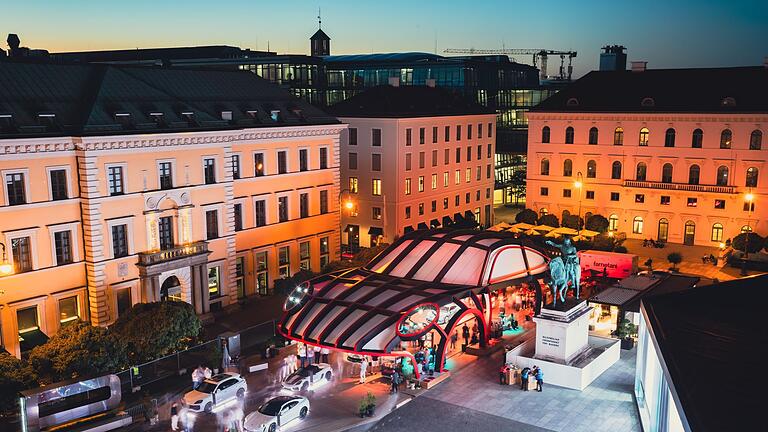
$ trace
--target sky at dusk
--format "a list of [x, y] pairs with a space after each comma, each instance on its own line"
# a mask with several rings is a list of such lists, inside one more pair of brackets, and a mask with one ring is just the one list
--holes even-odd
[[[577, 77], [597, 67], [600, 49], [604, 44], [622, 44], [628, 48], [629, 60], [647, 60], [650, 68], [759, 65], [768, 54], [768, 1], [764, 0], [637, 0], [453, 1], [399, 1], [339, 1], [189, 0], [5, 0], [0, 13], [0, 33], [4, 44], [5, 33], [19, 33], [23, 46], [59, 51], [114, 49], [221, 44], [265, 50], [268, 43], [273, 52], [306, 54], [309, 50], [308, 38], [317, 28], [317, 8], [322, 8], [323, 28], [332, 39], [332, 54], [416, 51], [439, 52], [446, 48], [538, 48], [579, 51], [574, 64]], [[517, 61], [530, 62], [529, 56], [520, 56]]]

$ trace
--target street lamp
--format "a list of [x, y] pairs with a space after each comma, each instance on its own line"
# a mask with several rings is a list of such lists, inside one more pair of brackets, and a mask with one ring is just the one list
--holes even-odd
[[746, 232], [744, 256], [742, 258], [742, 265], [740, 275], [743, 276], [747, 276], [747, 260], [749, 257], [749, 243], [750, 235], [752, 231], [751, 225], [751, 216], [753, 207], [754, 195], [751, 190], [745, 194], [744, 198], [748, 208], [747, 232]]
[[582, 199], [583, 177], [582, 172], [578, 171], [577, 174], [577, 178], [573, 185], [578, 189], [579, 199], [579, 208], [577, 217], [578, 235], [576, 236], [580, 236], [581, 226], [581, 213]]
[[13, 266], [7, 261], [6, 248], [4, 243], [0, 242], [0, 247], [2, 247], [2, 261], [0, 261], [0, 276], [4, 276], [9, 275], [13, 273]]
[[[354, 208], [354, 203], [351, 197], [352, 192], [348, 189], [342, 189], [339, 193], [338, 199], [340, 211], [340, 224], [343, 225], [343, 209], [347, 209], [347, 212], [351, 212]], [[339, 236], [340, 260], [343, 254], [342, 245], [342, 237], [344, 230], [340, 225]], [[342, 197], [345, 192], [348, 194], [346, 200], [342, 201]]]

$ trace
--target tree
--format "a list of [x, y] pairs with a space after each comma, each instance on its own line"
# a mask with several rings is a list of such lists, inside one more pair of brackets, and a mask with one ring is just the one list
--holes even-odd
[[520, 198], [524, 197], [526, 194], [526, 183], [527, 171], [524, 165], [522, 167], [515, 169], [511, 177], [510, 181], [511, 185], [512, 193], [515, 199], [515, 206], [517, 206]]
[[572, 214], [564, 215], [563, 216], [561, 226], [571, 228], [579, 231], [583, 226], [583, 219], [577, 215], [570, 215]]
[[529, 209], [524, 209], [515, 215], [515, 221], [519, 223], [526, 223], [532, 225], [536, 225], [538, 217], [537, 213], [533, 210]]
[[192, 306], [185, 302], [162, 301], [162, 302], [136, 304], [117, 320], [111, 329], [115, 334], [127, 343], [129, 359], [132, 364], [136, 364], [164, 356], [177, 351], [185, 349], [197, 342], [201, 332], [202, 325]]
[[551, 214], [545, 214], [539, 218], [538, 223], [541, 225], [545, 225], [550, 226], [556, 228], [558, 228], [560, 225], [556, 216]]
[[91, 325], [81, 321], [75, 321], [63, 327], [45, 343], [34, 348], [31, 352], [29, 358], [29, 363], [37, 374], [39, 383], [43, 385], [84, 376], [111, 372], [125, 368], [129, 365], [127, 355], [127, 345], [125, 341], [110, 333], [108, 329]]
[[748, 233], [741, 233], [734, 237], [732, 243], [732, 247], [737, 250], [744, 252], [748, 246], [748, 253], [756, 253], [762, 249], [765, 241], [765, 239], [758, 234], [753, 232]]
[[683, 255], [678, 252], [672, 252], [668, 254], [667, 259], [672, 265], [672, 269], [673, 271], [677, 271], [677, 267], [676, 269], [677, 264], [681, 263], [683, 258], [682, 256]]
[[598, 214], [594, 214], [587, 218], [585, 226], [587, 230], [597, 231], [595, 232], [603, 233], [607, 231], [609, 226], [609, 221], [603, 216]]
[[0, 352], [0, 411], [5, 412], [9, 412], [15, 410], [18, 402], [18, 392], [38, 386], [36, 383], [37, 379], [31, 368], [25, 363], [6, 352]]

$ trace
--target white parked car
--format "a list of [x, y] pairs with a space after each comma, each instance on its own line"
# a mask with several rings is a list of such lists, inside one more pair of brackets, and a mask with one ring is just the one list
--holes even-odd
[[288, 376], [282, 384], [283, 388], [294, 391], [306, 390], [315, 383], [326, 383], [331, 381], [333, 373], [329, 364], [323, 363], [317, 363], [299, 369], [295, 372]]
[[223, 373], [214, 376], [209, 379], [204, 380], [198, 388], [185, 394], [183, 401], [186, 408], [194, 412], [211, 412], [216, 406], [236, 398], [243, 399], [247, 390], [247, 384], [245, 379], [241, 375], [234, 373]]
[[310, 407], [308, 399], [301, 396], [278, 396], [264, 403], [255, 411], [247, 415], [243, 422], [243, 427], [246, 432], [275, 432], [282, 426], [296, 419], [304, 419], [308, 414]]

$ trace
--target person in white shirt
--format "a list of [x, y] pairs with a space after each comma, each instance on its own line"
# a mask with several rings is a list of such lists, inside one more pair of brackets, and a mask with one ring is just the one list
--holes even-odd
[[328, 363], [330, 350], [326, 347], [324, 347], [321, 350], [322, 363]]
[[360, 364], [360, 379], [359, 384], [365, 384], [367, 365], [368, 367], [368, 360], [367, 356], [364, 356]]

